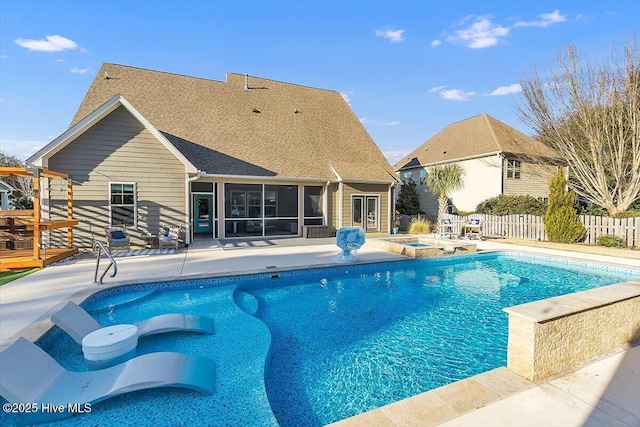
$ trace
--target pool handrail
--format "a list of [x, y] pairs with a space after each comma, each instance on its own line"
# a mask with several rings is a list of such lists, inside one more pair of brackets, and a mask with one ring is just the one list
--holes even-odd
[[[102, 242], [95, 240], [93, 246], [93, 250], [95, 251], [98, 245], [98, 249], [96, 267], [94, 277], [94, 283], [103, 284], [104, 277], [112, 265], [114, 268], [113, 274], [111, 274], [111, 278], [115, 277], [118, 271], [117, 264], [115, 260], [112, 256], [110, 252]], [[100, 277], [100, 280], [97, 279], [99, 266], [101, 257], [101, 252], [104, 252], [109, 259], [110, 263], [104, 271]]]

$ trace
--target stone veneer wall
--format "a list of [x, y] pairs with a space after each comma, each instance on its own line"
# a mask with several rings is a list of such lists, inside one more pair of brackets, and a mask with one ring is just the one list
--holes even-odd
[[594, 360], [627, 348], [640, 341], [640, 280], [632, 281], [534, 302], [504, 309], [509, 315], [509, 329], [507, 365], [509, 369], [533, 382], [565, 372], [574, 370]]

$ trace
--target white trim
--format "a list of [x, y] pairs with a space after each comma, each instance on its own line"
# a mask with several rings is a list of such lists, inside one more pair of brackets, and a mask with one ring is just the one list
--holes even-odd
[[42, 166], [46, 166], [46, 161], [84, 133], [106, 116], [121, 105], [125, 108], [160, 142], [184, 165], [186, 173], [198, 173], [197, 168], [155, 127], [128, 101], [122, 95], [116, 95], [102, 105], [75, 125], [68, 129], [62, 134], [27, 159], [25, 163]]
[[496, 151], [487, 153], [450, 159], [437, 162], [421, 164], [409, 167], [404, 167], [397, 170], [397, 172], [410, 170], [418, 168], [424, 168], [433, 166], [441, 164], [445, 164], [458, 162], [468, 160], [476, 159], [478, 158], [489, 157], [497, 155], [501, 155], [504, 151]]
[[[375, 193], [355, 193], [351, 195], [351, 202], [350, 223], [353, 227], [353, 199], [357, 197], [362, 198], [363, 200], [362, 212], [361, 212], [363, 220], [362, 228], [367, 232], [381, 232], [381, 203], [382, 195]], [[377, 198], [376, 209], [376, 230], [367, 230], [367, 222], [368, 218], [366, 214], [368, 207], [367, 202], [369, 198]]]
[[301, 182], [319, 182], [323, 183], [327, 181], [327, 178], [294, 177], [280, 176], [271, 176], [271, 177], [248, 175], [239, 175], [217, 174], [209, 174], [204, 172], [199, 176], [206, 178], [213, 178], [227, 180], [233, 180], [233, 182], [239, 182], [250, 181], [253, 183], [267, 183], [274, 181], [280, 181], [300, 183]]

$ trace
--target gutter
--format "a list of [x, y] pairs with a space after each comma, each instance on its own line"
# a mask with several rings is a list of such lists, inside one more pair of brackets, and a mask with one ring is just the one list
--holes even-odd
[[463, 157], [450, 159], [437, 162], [429, 163], [422, 164], [422, 163], [417, 166], [410, 167], [398, 169], [398, 171], [409, 170], [414, 169], [417, 167], [426, 167], [462, 161], [475, 159], [480, 158], [493, 156], [497, 155], [501, 155], [504, 151], [497, 151], [493, 152], [485, 153], [482, 154]]

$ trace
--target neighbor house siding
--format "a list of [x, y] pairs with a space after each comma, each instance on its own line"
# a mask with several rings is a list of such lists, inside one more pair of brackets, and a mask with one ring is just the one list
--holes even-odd
[[389, 186], [385, 184], [367, 184], [343, 183], [344, 187], [342, 216], [343, 218], [343, 226], [351, 226], [352, 220], [351, 216], [352, 196], [357, 195], [370, 195], [379, 196], [379, 205], [378, 209], [380, 232], [389, 233], [389, 201], [388, 192]]
[[[165, 224], [177, 224], [185, 226], [186, 210], [185, 201], [185, 167], [173, 155], [123, 107], [119, 107], [48, 160], [48, 168], [70, 174], [73, 180], [74, 217], [81, 222], [74, 230], [74, 245], [80, 247], [90, 247], [93, 235], [96, 239], [104, 241], [104, 227], [109, 225], [109, 182], [132, 182], [137, 184], [137, 231], [132, 230], [132, 244], [141, 244], [140, 233], [157, 233], [159, 226]], [[51, 215], [56, 218], [66, 215], [66, 193], [53, 190], [51, 196]]]
[[521, 162], [521, 170], [520, 179], [507, 178], [506, 165], [507, 159], [503, 159], [503, 194], [508, 195], [529, 195], [535, 197], [548, 197], [549, 188], [548, 187], [550, 178], [557, 172], [557, 167], [552, 165], [533, 164], [529, 163]]

